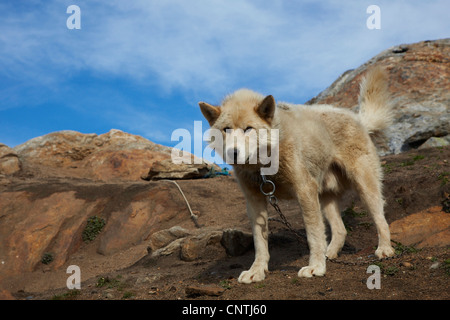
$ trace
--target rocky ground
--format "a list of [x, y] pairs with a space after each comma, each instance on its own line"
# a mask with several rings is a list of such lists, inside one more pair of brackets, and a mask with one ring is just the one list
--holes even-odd
[[[94, 241], [82, 243], [59, 267], [55, 267], [57, 248], [50, 249], [55, 255], [55, 260], [48, 264], [37, 263], [32, 272], [23, 272], [3, 280], [4, 293], [17, 299], [352, 299], [449, 299], [450, 267], [449, 176], [450, 172], [449, 163], [450, 147], [414, 151], [382, 158], [385, 175], [386, 217], [391, 226], [399, 256], [391, 260], [375, 261], [372, 256], [376, 245], [376, 231], [371, 219], [353, 194], [348, 195], [343, 206], [343, 218], [349, 234], [342, 253], [336, 262], [328, 262], [326, 276], [309, 279], [297, 278], [298, 269], [308, 263], [308, 250], [306, 241], [299, 242], [282, 224], [274, 220], [270, 224], [270, 271], [264, 282], [247, 285], [236, 282], [240, 272], [251, 265], [254, 253], [248, 240], [250, 228], [245, 212], [244, 200], [232, 176], [178, 181], [197, 217], [200, 228], [195, 226], [176, 187], [170, 183], [161, 181], [111, 184], [61, 181], [43, 181], [39, 184], [26, 184], [19, 176], [1, 190], [3, 195], [13, 192], [37, 192], [47, 195], [74, 191], [79, 199], [88, 199], [92, 193], [117, 194], [138, 195], [154, 189], [170, 190], [172, 199], [179, 207], [178, 216], [168, 218], [169, 223], [160, 225], [160, 231], [124, 249], [103, 254], [101, 249], [113, 216], [106, 217], [107, 225]], [[283, 201], [281, 208], [296, 229], [305, 232], [297, 204]], [[80, 265], [82, 279], [81, 290], [68, 290], [66, 286], [67, 275], [66, 268], [70, 265]], [[367, 289], [367, 280], [372, 274], [367, 272], [368, 265], [379, 265], [381, 272], [381, 289]], [[226, 233], [232, 238], [228, 242], [223, 239]], [[120, 199], [110, 205], [120, 206]], [[276, 219], [276, 213], [272, 210], [270, 215]], [[129, 236], [133, 238], [133, 230], [129, 229]]]

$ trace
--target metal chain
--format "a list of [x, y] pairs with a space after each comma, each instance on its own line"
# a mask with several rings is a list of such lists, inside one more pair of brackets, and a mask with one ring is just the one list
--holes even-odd
[[[265, 175], [261, 174], [262, 180], [263, 180], [260, 186], [260, 189], [263, 194], [268, 197], [268, 200], [270, 204], [275, 210], [278, 214], [281, 220], [282, 221], [278, 220], [275, 221], [279, 221], [285, 225], [296, 237], [299, 242], [303, 242], [306, 238], [306, 235], [299, 232], [294, 229], [285, 216], [278, 205], [278, 200], [276, 196], [274, 195], [275, 191], [276, 188], [274, 183], [266, 178]], [[265, 184], [269, 184], [272, 186], [272, 190], [269, 192], [265, 192], [264, 189], [264, 185], [267, 185]]]
[[[278, 199], [274, 194], [276, 189], [275, 184], [270, 180], [265, 177], [265, 175], [261, 173], [262, 181], [260, 185], [260, 189], [261, 193], [268, 197], [268, 201], [278, 214], [281, 220], [275, 219], [271, 219], [277, 221], [278, 221], [284, 224], [296, 237], [299, 242], [303, 242], [307, 238], [306, 235], [295, 230], [293, 228], [283, 213], [278, 205]], [[395, 259], [400, 257], [406, 253], [406, 249], [399, 254], [391, 257], [379, 258], [374, 258], [370, 260], [360, 261], [354, 262], [344, 261], [333, 259], [327, 259], [328, 261], [339, 264], [351, 266], [364, 265], [368, 263], [378, 262]], [[264, 185], [271, 184], [272, 190], [269, 192], [264, 192]]]

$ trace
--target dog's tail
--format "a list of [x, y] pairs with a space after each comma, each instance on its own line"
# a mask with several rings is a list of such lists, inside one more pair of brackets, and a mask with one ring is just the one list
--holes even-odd
[[366, 74], [360, 85], [359, 104], [360, 108], [359, 113], [360, 119], [363, 124], [371, 135], [380, 133], [392, 123], [393, 119], [392, 105], [389, 100], [389, 95], [387, 83], [387, 73], [382, 67], [375, 67]]

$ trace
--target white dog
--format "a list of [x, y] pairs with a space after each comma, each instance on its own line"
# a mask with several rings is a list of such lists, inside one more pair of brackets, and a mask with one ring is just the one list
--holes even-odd
[[[380, 132], [390, 124], [392, 119], [391, 109], [388, 99], [386, 75], [383, 69], [373, 68], [362, 82], [359, 99], [360, 109], [358, 114], [328, 105], [296, 105], [285, 103], [276, 103], [271, 95], [265, 97], [248, 89], [241, 89], [226, 97], [219, 107], [202, 102], [199, 103], [201, 110], [213, 129], [220, 130], [225, 143], [222, 150], [218, 150], [225, 159], [232, 163], [239, 184], [246, 198], [248, 215], [251, 220], [255, 247], [255, 260], [249, 270], [242, 272], [238, 280], [242, 283], [249, 283], [264, 280], [269, 260], [267, 198], [260, 192], [261, 170], [269, 166], [260, 159], [253, 160], [256, 153], [255, 144], [250, 143], [250, 136], [256, 137], [258, 145], [272, 146], [276, 143], [277, 157], [276, 171], [266, 177], [276, 184], [275, 196], [279, 199], [297, 199], [301, 207], [310, 250], [309, 265], [300, 269], [297, 276], [302, 277], [323, 276], [326, 271], [326, 257], [331, 259], [336, 257], [344, 244], [346, 232], [339, 210], [339, 200], [346, 190], [353, 187], [359, 194], [373, 217], [378, 232], [379, 244], [375, 253], [377, 257], [393, 256], [394, 251], [390, 243], [390, 231], [384, 216], [382, 190], [382, 172], [374, 144], [370, 136]], [[332, 238], [327, 247], [323, 215], [331, 225]], [[237, 143], [235, 138], [229, 139], [233, 133], [245, 143]], [[273, 139], [273, 132], [277, 133], [277, 139]], [[270, 134], [263, 135], [264, 130]]]

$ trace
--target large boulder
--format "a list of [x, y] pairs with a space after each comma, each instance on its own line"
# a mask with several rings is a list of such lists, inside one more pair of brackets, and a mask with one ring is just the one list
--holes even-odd
[[[183, 158], [193, 164], [175, 164], [172, 160], [172, 148], [156, 144], [142, 137], [113, 129], [107, 133], [99, 135], [95, 134], [84, 134], [74, 131], [61, 131], [52, 133], [32, 139], [10, 150], [9, 159], [17, 161], [21, 160], [26, 174], [41, 177], [69, 177], [103, 181], [139, 181], [143, 176], [145, 180], [167, 179], [181, 179], [202, 178], [211, 168], [212, 164], [207, 163], [187, 152], [183, 152]], [[2, 169], [2, 149], [0, 145], [0, 174]], [[15, 170], [13, 164], [7, 164], [10, 171]]]
[[386, 131], [387, 143], [379, 143], [378, 147], [381, 155], [397, 153], [418, 147], [432, 137], [445, 137], [450, 133], [450, 114], [449, 110], [450, 102], [450, 39], [441, 39], [397, 46], [387, 49], [357, 68], [345, 72], [328, 88], [312, 99], [306, 104], [320, 103], [325, 104], [332, 104], [340, 107], [357, 109], [358, 104], [359, 84], [366, 71], [376, 65], [384, 67], [389, 72], [389, 89], [395, 114], [394, 124]]
[[171, 158], [171, 148], [156, 144], [142, 137], [113, 129], [107, 133], [99, 135], [95, 134], [84, 134], [74, 131], [61, 131], [52, 133], [32, 139], [14, 148], [23, 165], [25, 172], [38, 177], [70, 177], [104, 181], [115, 181], [119, 180], [132, 181], [140, 180], [141, 176], [146, 173], [155, 161]]

